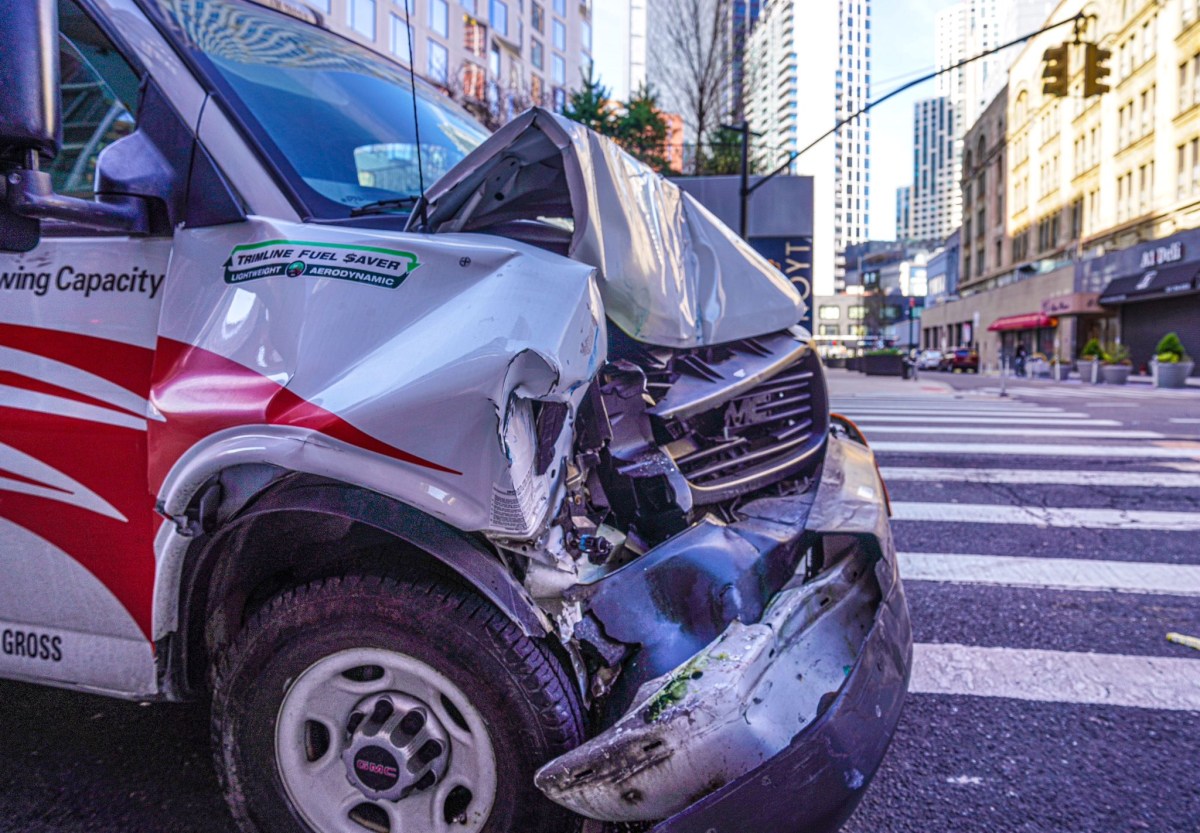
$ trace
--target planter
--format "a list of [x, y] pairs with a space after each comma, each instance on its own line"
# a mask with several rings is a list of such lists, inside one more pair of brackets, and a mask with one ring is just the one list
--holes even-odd
[[1103, 365], [1101, 368], [1101, 374], [1105, 384], [1116, 385], [1125, 385], [1132, 371], [1132, 365], [1118, 365]]
[[1099, 384], [1102, 380], [1099, 371], [1101, 363], [1097, 360], [1091, 360], [1079, 359], [1076, 364], [1082, 383]]
[[894, 376], [899, 377], [903, 375], [904, 359], [903, 355], [865, 355], [860, 360], [860, 368], [869, 376]]
[[1183, 388], [1186, 384], [1186, 380], [1194, 368], [1194, 361], [1189, 361], [1174, 363], [1160, 363], [1152, 360], [1151, 365], [1155, 388]]
[[1060, 382], [1068, 379], [1071, 371], [1070, 365], [1060, 362], [1050, 364], [1052, 378], [1056, 381]]
[[832, 357], [824, 360], [825, 366], [831, 369], [845, 369], [847, 361], [844, 357], [832, 358]]

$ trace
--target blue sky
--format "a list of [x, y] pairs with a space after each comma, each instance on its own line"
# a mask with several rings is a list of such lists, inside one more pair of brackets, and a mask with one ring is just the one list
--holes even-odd
[[[872, 100], [875, 100], [910, 79], [934, 68], [934, 17], [937, 11], [953, 4], [953, 0], [875, 0], [872, 6]], [[935, 94], [934, 82], [930, 81], [888, 101], [872, 112], [870, 236], [874, 239], [895, 239], [895, 190], [911, 182], [912, 124], [914, 101]]]

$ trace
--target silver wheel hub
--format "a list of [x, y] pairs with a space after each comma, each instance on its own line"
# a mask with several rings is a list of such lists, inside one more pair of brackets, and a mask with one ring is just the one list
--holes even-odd
[[276, 719], [275, 750], [277, 770], [290, 803], [311, 829], [327, 833], [476, 833], [485, 826], [498, 792], [496, 762], [491, 737], [481, 714], [455, 683], [425, 662], [396, 651], [374, 648], [344, 650], [316, 661], [289, 684]]
[[385, 692], [364, 699], [353, 711], [347, 726], [350, 742], [341, 756], [350, 780], [368, 799], [396, 801], [406, 798], [414, 791], [424, 790], [434, 786], [446, 771], [450, 746], [447, 734], [430, 708], [420, 701], [397, 692]]

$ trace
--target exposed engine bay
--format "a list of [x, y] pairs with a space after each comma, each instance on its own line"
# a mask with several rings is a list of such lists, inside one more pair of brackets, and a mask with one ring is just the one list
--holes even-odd
[[[605, 709], [623, 709], [637, 685], [671, 668], [683, 648], [697, 649], [714, 638], [733, 620], [758, 621], [769, 597], [791, 577], [804, 554], [799, 547], [768, 545], [758, 530], [754, 542], [731, 548], [729, 538], [764, 517], [763, 504], [786, 497], [808, 506], [830, 427], [827, 395], [819, 360], [801, 329], [710, 347], [675, 349], [640, 344], [611, 327], [608, 360], [582, 401], [575, 423], [575, 446], [565, 472], [565, 500], [544, 538], [546, 549], [558, 555], [553, 568], [533, 557], [526, 566], [526, 582], [538, 604], [558, 617], [561, 638], [580, 649], [591, 694], [601, 697], [616, 688]], [[679, 592], [678, 613], [689, 621], [678, 634], [626, 624], [619, 609], [640, 609], [644, 617], [655, 617], [656, 604], [648, 599], [643, 607], [624, 597], [630, 588], [610, 589], [604, 579], [638, 560], [642, 572], [667, 585], [658, 594]], [[536, 422], [539, 441], [538, 471], [546, 474], [555, 439], [563, 428], [567, 409], [541, 402]], [[666, 543], [674, 539], [685, 541], [690, 554], [680, 559]], [[507, 542], [513, 553], [529, 554], [529, 545]], [[625, 662], [636, 654], [618, 685]]]

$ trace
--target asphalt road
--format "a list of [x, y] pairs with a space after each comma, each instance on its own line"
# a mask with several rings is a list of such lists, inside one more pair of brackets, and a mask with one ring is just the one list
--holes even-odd
[[[968, 680], [974, 693], [917, 691], [911, 694], [888, 757], [845, 830], [851, 833], [1015, 831], [1078, 833], [1196, 833], [1200, 828], [1200, 711], [1161, 706], [1161, 680], [1145, 684], [1145, 703], [1118, 705], [1106, 702], [1107, 690], [1079, 695], [1070, 679], [1057, 679], [1052, 661], [1093, 654], [1143, 661], [1197, 662], [1171, 669], [1200, 669], [1200, 653], [1165, 641], [1167, 630], [1200, 635], [1200, 597], [1177, 585], [1143, 593], [992, 582], [963, 569], [951, 581], [906, 579], [917, 642], [924, 646], [963, 646], [962, 650], [1007, 649], [1017, 670], [1032, 652], [1047, 652], [1051, 665], [1029, 665], [1030, 692], [998, 697], [987, 667]], [[1129, 486], [1130, 472], [1200, 476], [1200, 422], [1200, 390], [1170, 396], [1139, 388], [1120, 393], [1069, 386], [1008, 385], [1033, 391], [999, 399], [994, 379], [925, 374], [917, 383], [878, 382], [834, 371], [830, 380], [837, 409], [853, 412], [872, 443], [926, 443], [922, 451], [878, 451], [882, 467], [902, 473], [888, 482], [896, 508], [931, 503], [946, 507], [1016, 507], [1129, 512], [1129, 528], [1093, 528], [1084, 523], [1059, 527], [940, 519], [894, 521], [897, 548], [903, 553], [1035, 558], [1047, 563], [1200, 566], [1196, 531], [1132, 527], [1200, 519], [1200, 485]], [[204, 706], [136, 704], [0, 681], [0, 833], [79, 833], [83, 831], [160, 831], [233, 833], [210, 764]], [[996, 412], [1011, 421], [1112, 419], [1114, 438], [1020, 437], [992, 432]], [[918, 479], [930, 467], [1005, 473], [999, 478], [1092, 478], [1086, 484], [985, 482], [993, 475], [966, 476], [953, 483]], [[1178, 448], [1179, 457], [1115, 458], [1067, 454], [1080, 448]], [[958, 452], [979, 443], [1059, 447], [1063, 456]], [[926, 426], [978, 427], [978, 434], [872, 432], [882, 426]], [[1153, 431], [1159, 438], [1121, 439], [1125, 431]], [[1113, 688], [1138, 692], [1141, 680], [1118, 680]], [[1070, 580], [1087, 582], [1088, 570], [1076, 566]], [[879, 415], [910, 413], [909, 420], [881, 421]], [[917, 688], [943, 684], [926, 674]]]

